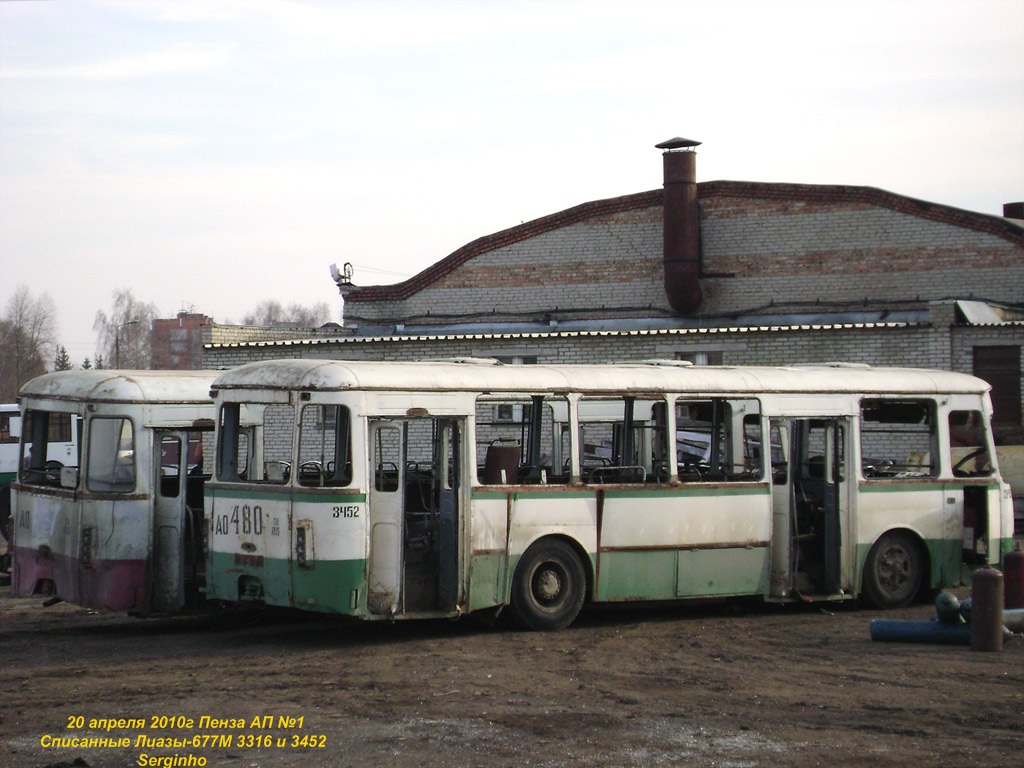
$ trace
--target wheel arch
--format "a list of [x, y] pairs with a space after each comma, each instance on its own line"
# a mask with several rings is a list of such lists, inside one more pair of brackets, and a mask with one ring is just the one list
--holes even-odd
[[591, 603], [594, 595], [595, 575], [595, 567], [593, 559], [579, 540], [572, 536], [563, 532], [552, 532], [543, 534], [531, 540], [516, 559], [515, 564], [509, 571], [505, 593], [505, 601], [506, 605], [510, 603], [512, 585], [518, 568], [518, 564], [531, 549], [547, 541], [558, 540], [569, 546], [577, 556], [583, 568], [586, 580], [584, 595], [584, 605]]
[[861, 600], [867, 599], [867, 592], [865, 582], [867, 567], [871, 554], [882, 539], [891, 534], [899, 534], [907, 536], [916, 548], [922, 568], [921, 581], [915, 600], [919, 599], [922, 594], [936, 586], [932, 581], [932, 553], [925, 539], [916, 529], [906, 526], [895, 525], [880, 532], [869, 545], [860, 550], [856, 569], [855, 582], [857, 590], [857, 597]]

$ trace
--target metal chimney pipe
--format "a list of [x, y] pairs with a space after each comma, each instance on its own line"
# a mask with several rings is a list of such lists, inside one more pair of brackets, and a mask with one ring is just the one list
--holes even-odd
[[697, 154], [692, 150], [702, 142], [676, 137], [655, 146], [663, 150], [664, 182], [663, 223], [664, 257], [664, 283], [667, 299], [673, 310], [683, 315], [691, 315], [697, 312], [702, 301], [702, 292], [700, 284], [701, 262], [695, 159]]

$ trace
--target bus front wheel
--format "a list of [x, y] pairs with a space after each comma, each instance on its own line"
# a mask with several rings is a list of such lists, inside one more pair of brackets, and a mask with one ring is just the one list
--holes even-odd
[[535, 630], [560, 630], [571, 624], [581, 610], [585, 597], [586, 574], [578, 556], [569, 544], [555, 538], [536, 543], [525, 552], [516, 568], [511, 594], [511, 607], [516, 618], [522, 625]]
[[914, 539], [905, 532], [893, 531], [882, 536], [870, 550], [865, 564], [864, 579], [864, 589], [870, 601], [878, 608], [887, 609], [904, 607], [910, 604], [919, 591], [923, 576], [921, 553]]

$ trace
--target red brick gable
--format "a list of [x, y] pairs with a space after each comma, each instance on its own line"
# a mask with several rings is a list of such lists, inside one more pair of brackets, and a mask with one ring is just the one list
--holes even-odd
[[[997, 236], [1017, 245], [1024, 246], [1024, 230], [1005, 219], [903, 196], [872, 187], [724, 181], [698, 183], [698, 201], [703, 202], [725, 198], [778, 202], [783, 209], [806, 212], [808, 207], [826, 207], [836, 204], [862, 204], [866, 207], [881, 207], [909, 215]], [[552, 231], [598, 217], [662, 205], [663, 191], [658, 189], [614, 198], [589, 202], [482, 237], [467, 244], [406, 281], [390, 285], [370, 286], [353, 291], [345, 296], [346, 303], [403, 300], [430, 286], [479, 255]], [[728, 205], [715, 206], [715, 218], [744, 215], [744, 207], [741, 202], [730, 213]]]

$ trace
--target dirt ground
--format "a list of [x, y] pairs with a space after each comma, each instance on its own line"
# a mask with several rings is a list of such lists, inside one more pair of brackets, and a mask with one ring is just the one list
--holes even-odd
[[[1018, 766], [1024, 742], [1024, 640], [1017, 636], [1001, 652], [980, 653], [961, 646], [873, 642], [869, 635], [873, 611], [839, 607], [727, 604], [590, 610], [563, 633], [531, 633], [507, 627], [488, 628], [473, 620], [364, 625], [314, 616], [220, 610], [200, 617], [142, 620], [10, 597], [7, 584], [0, 585], [0, 648], [5, 701], [0, 713], [0, 766], [141, 765], [278, 766], [836, 766]], [[885, 618], [927, 620], [935, 610], [931, 604], [885, 614]], [[82, 746], [90, 738], [109, 738], [114, 746]]]

